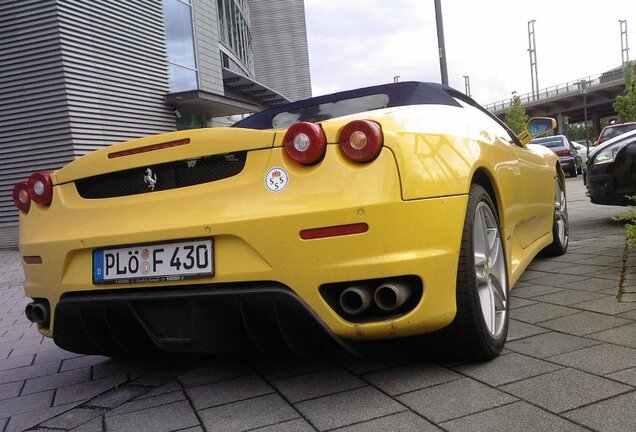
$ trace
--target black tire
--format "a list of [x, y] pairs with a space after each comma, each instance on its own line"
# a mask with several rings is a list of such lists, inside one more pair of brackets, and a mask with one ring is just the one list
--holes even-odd
[[576, 167], [573, 167], [569, 172], [570, 176], [573, 177], [577, 177], [577, 171]]
[[[480, 361], [494, 358], [499, 355], [506, 342], [509, 322], [509, 311], [507, 267], [500, 226], [495, 205], [485, 189], [477, 184], [471, 186], [463, 231], [457, 275], [456, 290], [457, 312], [454, 320], [451, 325], [439, 333], [438, 340], [445, 345], [446, 353], [453, 357], [473, 361]], [[488, 216], [490, 227], [483, 232], [490, 232], [484, 236], [486, 243], [490, 243], [489, 235], [494, 235], [493, 250], [497, 247], [495, 263], [491, 272], [488, 264], [490, 252], [486, 252], [481, 274], [478, 276], [479, 263], [476, 263], [476, 252], [480, 239], [476, 239], [475, 233], [481, 231], [480, 224], [486, 225], [485, 221], [478, 223], [477, 217], [486, 213]], [[490, 290], [491, 314], [491, 325], [486, 323], [485, 312], [480, 294], [484, 295], [484, 290]], [[495, 290], [499, 294], [492, 294]], [[491, 278], [497, 281], [492, 283]]]
[[555, 189], [554, 210], [552, 231], [553, 239], [552, 243], [542, 250], [542, 255], [549, 256], [559, 256], [565, 254], [567, 250], [569, 242], [569, 221], [567, 209], [567, 202], [565, 190], [563, 187], [563, 182], [560, 176], [557, 173], [555, 183]]

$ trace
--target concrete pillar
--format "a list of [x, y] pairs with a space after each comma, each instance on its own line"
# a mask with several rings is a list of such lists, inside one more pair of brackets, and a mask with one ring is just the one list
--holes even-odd
[[559, 112], [556, 117], [557, 123], [557, 134], [561, 135], [565, 135], [565, 123], [563, 114]]

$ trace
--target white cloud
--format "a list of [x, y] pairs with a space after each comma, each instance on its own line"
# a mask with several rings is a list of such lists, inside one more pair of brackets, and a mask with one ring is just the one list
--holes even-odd
[[[620, 65], [621, 60], [619, 19], [627, 19], [629, 43], [636, 47], [636, 2], [632, 0], [607, 0], [602, 3], [571, 0], [522, 2], [509, 0], [442, 0], [449, 82], [452, 87], [464, 91], [464, 75], [470, 75], [471, 92], [474, 98], [484, 104], [507, 98], [514, 91], [521, 94], [531, 91], [527, 27], [528, 20], [535, 19], [536, 46], [540, 88], [544, 88], [606, 71]], [[434, 4], [433, 0], [305, 0], [313, 91], [315, 95], [370, 85], [392, 82], [393, 76], [400, 75], [400, 80], [440, 81]], [[629, 58], [636, 59], [636, 52], [632, 47]]]

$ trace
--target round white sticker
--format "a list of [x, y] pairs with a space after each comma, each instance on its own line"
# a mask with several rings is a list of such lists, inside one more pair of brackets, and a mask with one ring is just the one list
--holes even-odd
[[275, 167], [270, 169], [267, 173], [265, 177], [265, 182], [266, 186], [270, 191], [275, 192], [280, 192], [287, 186], [288, 182], [288, 173], [283, 168]]

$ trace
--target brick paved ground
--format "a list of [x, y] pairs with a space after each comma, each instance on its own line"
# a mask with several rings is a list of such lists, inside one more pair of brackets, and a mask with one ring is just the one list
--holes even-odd
[[621, 226], [609, 218], [622, 209], [591, 205], [584, 195], [581, 178], [567, 179], [572, 233], [569, 253], [559, 259], [536, 259], [512, 294], [511, 330], [504, 355], [486, 364], [452, 364], [422, 360], [404, 352], [387, 352], [361, 359], [338, 355], [316, 360], [288, 360], [278, 364], [244, 357], [185, 356], [157, 361], [118, 361], [98, 356], [83, 356], [59, 350], [51, 341], [40, 336], [22, 315], [26, 300], [21, 289], [22, 275], [16, 251], [0, 251], [0, 432], [30, 430], [117, 431], [295, 431], [495, 431], [500, 430], [566, 431], [589, 430], [618, 431], [636, 430], [636, 304], [626, 294], [620, 303], [617, 299], [624, 247]]

